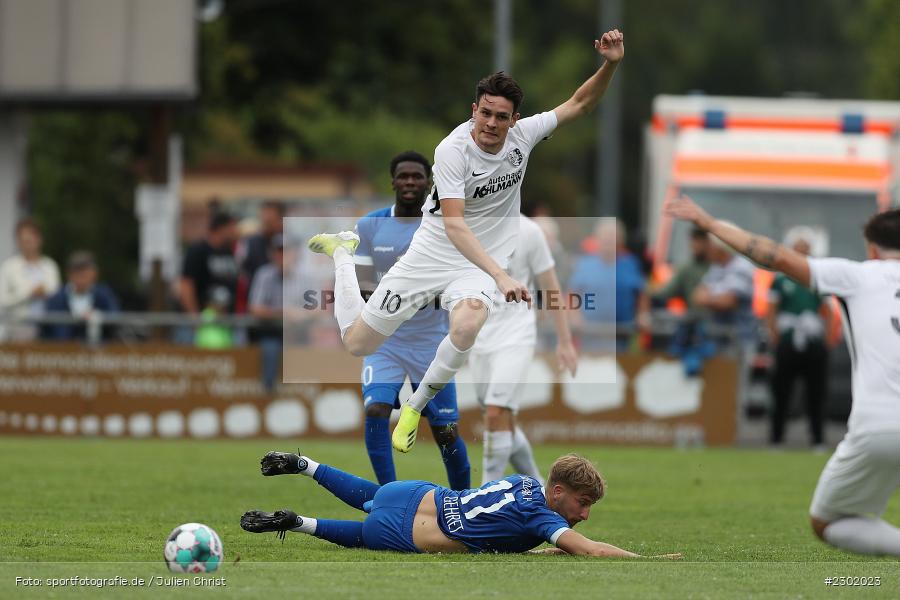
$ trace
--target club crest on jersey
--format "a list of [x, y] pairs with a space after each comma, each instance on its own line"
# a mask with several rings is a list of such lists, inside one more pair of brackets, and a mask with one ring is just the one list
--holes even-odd
[[507, 155], [506, 157], [513, 167], [517, 167], [521, 165], [524, 160], [524, 157], [521, 151], [517, 148], [513, 148]]

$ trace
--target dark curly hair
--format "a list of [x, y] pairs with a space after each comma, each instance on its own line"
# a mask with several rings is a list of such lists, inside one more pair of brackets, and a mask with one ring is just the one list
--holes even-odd
[[478, 104], [482, 96], [486, 94], [505, 98], [509, 100], [513, 103], [513, 113], [517, 112], [524, 98], [524, 94], [518, 83], [510, 76], [501, 70], [481, 79], [476, 86], [476, 105]]
[[394, 176], [398, 165], [402, 162], [416, 162], [422, 164], [425, 169], [426, 174], [430, 179], [431, 175], [431, 165], [427, 158], [416, 151], [408, 150], [397, 155], [392, 158], [390, 164], [390, 173], [392, 177]]

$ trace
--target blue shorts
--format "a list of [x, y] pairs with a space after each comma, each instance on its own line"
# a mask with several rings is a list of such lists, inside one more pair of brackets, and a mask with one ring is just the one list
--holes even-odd
[[[426, 355], [424, 365], [421, 353], [415, 360], [402, 357], [395, 351], [383, 347], [375, 353], [364, 358], [362, 377], [362, 390], [365, 406], [374, 403], [387, 404], [395, 408], [400, 408], [399, 394], [407, 375], [414, 391], [417, 387], [434, 355]], [[458, 422], [459, 418], [455, 383], [451, 381], [425, 407], [423, 414], [432, 426], [444, 426]]]
[[417, 509], [423, 497], [438, 486], [432, 483], [423, 481], [395, 481], [381, 486], [374, 496], [369, 514], [363, 523], [362, 535], [365, 548], [376, 550], [388, 550], [417, 553], [422, 552], [413, 544], [413, 524]]

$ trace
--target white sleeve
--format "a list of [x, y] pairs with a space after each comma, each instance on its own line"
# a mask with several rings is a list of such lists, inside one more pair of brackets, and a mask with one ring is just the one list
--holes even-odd
[[[29, 300], [31, 293], [31, 289], [21, 277], [17, 277], [15, 265], [16, 259], [12, 257], [4, 261], [0, 269], [0, 310], [6, 309], [10, 309]], [[48, 296], [56, 291], [48, 286]]]
[[821, 294], [832, 294], [843, 297], [852, 296], [860, 287], [862, 271], [862, 263], [842, 258], [809, 258], [808, 262], [810, 270], [812, 289]]
[[549, 137], [553, 132], [558, 124], [555, 112], [551, 110], [518, 120], [515, 126], [519, 131], [519, 135], [523, 137], [529, 147], [533, 147], [539, 142]]
[[531, 272], [535, 275], [541, 274], [555, 266], [555, 262], [548, 244], [542, 230], [535, 223], [530, 223], [531, 227], [521, 229], [522, 233], [529, 232], [527, 241], [529, 250], [528, 261]]
[[466, 159], [461, 149], [452, 145], [441, 143], [435, 150], [435, 158], [433, 168], [433, 179], [439, 199], [465, 199], [465, 191]]
[[6, 308], [15, 304], [12, 300], [13, 294], [13, 287], [12, 283], [8, 281], [11, 277], [8, 271], [10, 270], [8, 261], [4, 261], [0, 266], [0, 309]]
[[48, 277], [47, 288], [44, 293], [48, 296], [54, 294], [58, 291], [61, 285], [61, 280], [58, 266], [57, 266], [56, 262], [49, 258], [45, 257], [45, 265]]

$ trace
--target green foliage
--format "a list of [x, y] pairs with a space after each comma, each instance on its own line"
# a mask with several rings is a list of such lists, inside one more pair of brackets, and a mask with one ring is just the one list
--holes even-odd
[[[362, 1], [342, 3], [339, 7], [322, 2], [232, 2], [223, 18], [202, 28], [202, 79], [204, 92], [198, 105], [185, 120], [189, 158], [196, 163], [211, 158], [240, 158], [286, 162], [308, 161], [353, 162], [364, 167], [384, 194], [390, 190], [385, 168], [392, 155], [412, 147], [429, 156], [447, 129], [467, 118], [474, 82], [486, 68], [482, 59], [489, 51], [491, 29], [483, 27], [484, 7], [475, 12], [466, 0], [445, 0], [428, 5], [430, 10], [413, 10], [401, 3], [378, 5]], [[355, 15], [359, 26], [349, 29], [347, 15]], [[460, 42], [460, 32], [466, 32], [464, 47]]]
[[109, 282], [121, 295], [134, 288], [138, 257], [137, 221], [134, 212], [134, 197], [137, 180], [134, 171], [136, 161], [141, 155], [141, 146], [146, 124], [139, 114], [120, 112], [92, 112], [60, 111], [36, 113], [30, 121], [27, 159], [29, 195], [34, 213], [44, 230], [44, 250], [63, 267], [68, 256], [76, 250], [88, 250], [94, 253], [99, 264], [101, 280]]
[[852, 26], [853, 39], [856, 43], [864, 77], [864, 94], [878, 99], [895, 100], [900, 99], [900, 3], [892, 0], [867, 0], [853, 13]]

